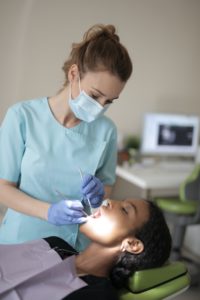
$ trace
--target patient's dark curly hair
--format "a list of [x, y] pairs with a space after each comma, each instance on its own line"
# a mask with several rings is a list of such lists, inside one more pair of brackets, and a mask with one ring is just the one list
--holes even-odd
[[133, 254], [126, 251], [121, 253], [115, 265], [112, 269], [110, 273], [110, 278], [113, 284], [117, 288], [121, 288], [125, 286], [129, 277], [136, 271], [156, 267], [160, 267], [166, 262], [169, 257], [171, 249], [171, 236], [169, 230], [162, 212], [152, 201], [147, 201], [149, 204], [149, 217], [148, 221], [144, 223], [142, 227], [138, 229], [134, 232], [134, 236], [138, 239], [142, 241], [144, 245], [144, 251], [138, 254]]

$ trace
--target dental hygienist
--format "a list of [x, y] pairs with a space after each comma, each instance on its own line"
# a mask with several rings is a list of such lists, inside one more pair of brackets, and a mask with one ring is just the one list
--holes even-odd
[[[116, 143], [117, 139], [116, 128], [112, 121], [103, 115], [108, 108], [119, 96], [132, 72], [132, 64], [127, 50], [120, 42], [114, 26], [94, 25], [85, 34], [81, 42], [72, 45], [70, 56], [64, 64], [65, 81], [63, 87], [55, 96], [29, 100], [14, 105], [8, 109], [0, 130], [0, 202], [8, 207], [0, 229], [0, 243], [18, 243], [49, 236], [59, 236], [79, 251], [83, 250], [89, 242], [79, 231], [78, 223], [83, 223], [86, 219], [86, 213], [89, 203], [93, 208], [100, 206], [104, 198], [108, 198], [115, 180], [115, 173], [117, 150]], [[82, 179], [79, 170], [83, 175]]]

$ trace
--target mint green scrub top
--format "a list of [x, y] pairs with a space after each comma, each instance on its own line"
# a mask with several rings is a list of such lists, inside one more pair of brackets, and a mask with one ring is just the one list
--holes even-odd
[[[8, 181], [17, 183], [20, 190], [29, 195], [39, 200], [51, 203], [56, 203], [64, 198], [56, 192], [58, 191], [68, 199], [81, 199], [81, 178], [78, 169], [79, 168], [85, 173], [96, 175], [105, 185], [113, 185], [115, 181], [115, 172], [117, 152], [117, 135], [116, 128], [112, 121], [104, 115], [91, 123], [81, 122], [76, 126], [72, 128], [67, 128], [61, 125], [54, 117], [50, 109], [47, 97], [31, 100], [18, 103], [9, 108], [0, 129], [0, 178]], [[59, 226], [53, 225], [44, 220], [23, 214], [11, 209], [8, 209], [0, 228], [0, 243], [7, 244], [24, 242], [30, 240], [51, 236], [57, 236], [62, 238], [79, 251], [83, 250], [90, 241], [80, 233], [78, 225], [67, 225]]]

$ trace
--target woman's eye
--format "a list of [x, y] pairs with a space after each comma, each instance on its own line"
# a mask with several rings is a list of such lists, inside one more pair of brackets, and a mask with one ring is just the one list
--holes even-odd
[[106, 104], [112, 104], [114, 102], [112, 100], [108, 100], [107, 99]]
[[98, 99], [98, 96], [93, 94], [92, 93], [91, 97], [96, 100]]

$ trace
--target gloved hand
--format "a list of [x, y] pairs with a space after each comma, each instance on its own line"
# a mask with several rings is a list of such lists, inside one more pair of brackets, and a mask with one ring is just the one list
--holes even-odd
[[87, 200], [88, 198], [90, 202], [92, 207], [95, 208], [99, 207], [101, 204], [102, 203], [105, 192], [104, 191], [104, 186], [102, 182], [96, 177], [92, 175], [88, 174], [85, 174], [83, 177], [82, 187], [81, 188], [81, 192], [83, 195], [83, 200], [88, 206], [88, 200]]
[[53, 224], [55, 225], [76, 224], [84, 223], [86, 220], [86, 213], [84, 212], [82, 203], [78, 200], [63, 200], [59, 202], [51, 205], [48, 210], [48, 221]]

